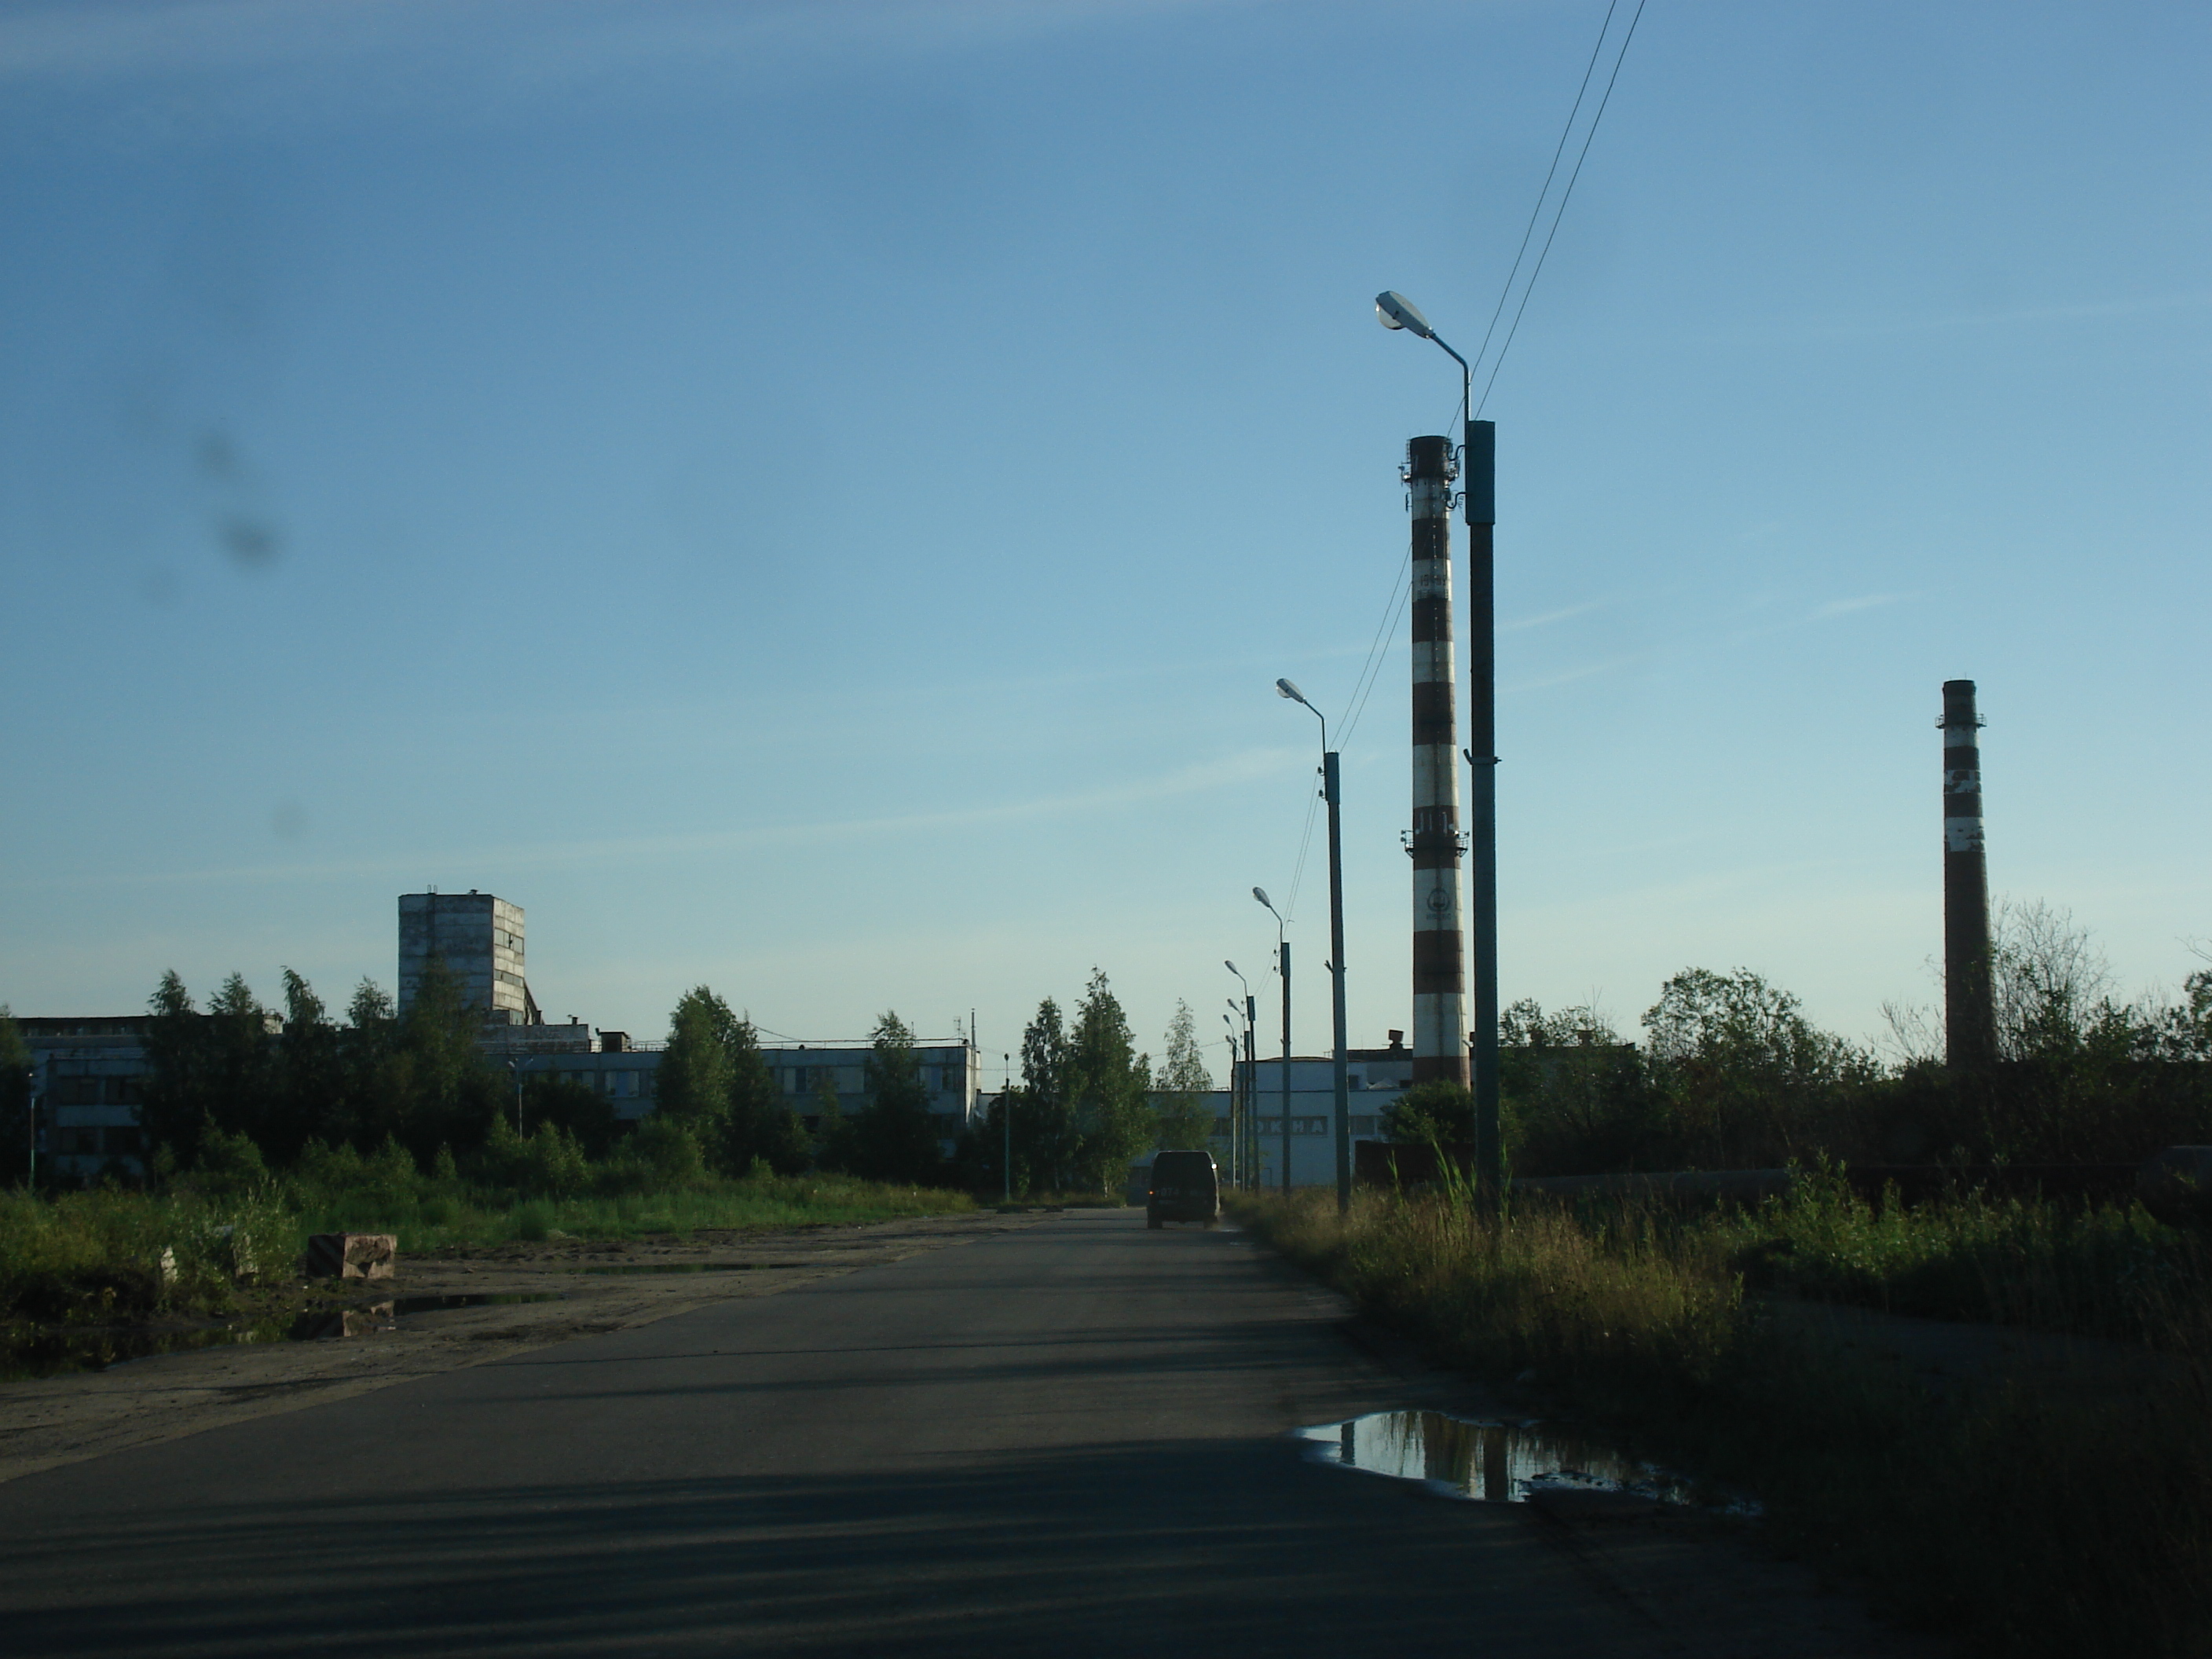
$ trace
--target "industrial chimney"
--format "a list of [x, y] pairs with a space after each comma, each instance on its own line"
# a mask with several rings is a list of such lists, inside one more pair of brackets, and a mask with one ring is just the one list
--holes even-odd
[[1942, 686], [1944, 886], [1946, 1060], [1954, 1073], [1978, 1070], [1995, 1059], [1996, 1052], [1988, 897], [1982, 809], [1975, 681], [1947, 680]]
[[1408, 489], [1411, 530], [1413, 824], [1408, 847], [1413, 863], [1413, 1082], [1442, 1079], [1468, 1085], [1466, 985], [1461, 896], [1458, 761], [1449, 514], [1458, 471], [1449, 438], [1428, 435], [1410, 440], [1402, 477]]

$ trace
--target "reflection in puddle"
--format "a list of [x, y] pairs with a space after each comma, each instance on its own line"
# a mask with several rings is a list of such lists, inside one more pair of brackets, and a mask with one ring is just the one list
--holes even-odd
[[694, 1262], [587, 1265], [571, 1270], [587, 1274], [641, 1274], [690, 1273], [750, 1271], [769, 1264], [744, 1262]]
[[395, 1298], [361, 1307], [303, 1313], [288, 1323], [162, 1329], [129, 1327], [15, 1328], [0, 1345], [0, 1382], [29, 1380], [106, 1369], [132, 1361], [213, 1346], [281, 1340], [312, 1340], [368, 1334], [394, 1329], [397, 1317], [471, 1307], [560, 1300], [561, 1292], [431, 1294]]
[[211, 1346], [270, 1340], [278, 1334], [266, 1329], [225, 1328], [164, 1330], [108, 1328], [88, 1329], [44, 1329], [12, 1335], [0, 1352], [0, 1381], [30, 1380], [85, 1371], [97, 1371], [138, 1359]]
[[303, 1314], [295, 1320], [287, 1334], [289, 1340], [309, 1340], [363, 1335], [397, 1328], [392, 1321], [400, 1316], [479, 1306], [534, 1303], [561, 1298], [560, 1292], [517, 1292], [514, 1293], [466, 1293], [400, 1297], [361, 1308]]
[[[1431, 1411], [1400, 1411], [1296, 1431], [1310, 1460], [1419, 1482], [1440, 1496], [1493, 1503], [1524, 1503], [1569, 1493], [1617, 1494], [1660, 1504], [1687, 1504], [1696, 1500], [1690, 1481], [1661, 1468], [1630, 1459], [1562, 1427], [1534, 1422], [1475, 1421]], [[1735, 1502], [1725, 1505], [1732, 1513], [1756, 1513], [1755, 1505]]]

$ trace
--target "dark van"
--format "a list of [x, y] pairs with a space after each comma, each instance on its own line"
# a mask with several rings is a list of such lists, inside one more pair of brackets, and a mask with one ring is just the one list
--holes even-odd
[[1212, 1228], [1220, 1217], [1219, 1187], [1216, 1165], [1211, 1153], [1201, 1151], [1164, 1151], [1155, 1154], [1147, 1192], [1147, 1224], [1156, 1230], [1170, 1220], [1196, 1221]]

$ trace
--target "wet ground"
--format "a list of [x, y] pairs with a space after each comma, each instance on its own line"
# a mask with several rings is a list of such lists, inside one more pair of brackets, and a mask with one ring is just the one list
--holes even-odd
[[26, 1334], [0, 1354], [0, 1484], [34, 1472], [507, 1358], [546, 1346], [651, 1322], [712, 1302], [772, 1297], [816, 1280], [1036, 1224], [1043, 1215], [984, 1213], [767, 1233], [722, 1232], [611, 1242], [562, 1241], [482, 1247], [435, 1258], [402, 1256], [395, 1279], [240, 1287], [231, 1318], [50, 1328]]
[[1533, 1504], [1556, 1511], [1623, 1516], [1698, 1506], [1745, 1516], [1757, 1514], [1757, 1504], [1738, 1495], [1705, 1490], [1684, 1476], [1635, 1459], [1567, 1425], [1532, 1419], [1476, 1419], [1432, 1410], [1409, 1409], [1379, 1413], [1296, 1431], [1312, 1462], [1417, 1483], [1433, 1495], [1455, 1499], [1501, 1504]]

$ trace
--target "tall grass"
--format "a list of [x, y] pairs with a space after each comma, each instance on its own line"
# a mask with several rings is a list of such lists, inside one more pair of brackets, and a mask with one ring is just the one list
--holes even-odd
[[713, 1176], [695, 1157], [584, 1163], [556, 1131], [512, 1147], [504, 1165], [486, 1160], [465, 1177], [447, 1158], [426, 1174], [396, 1146], [374, 1157], [314, 1149], [292, 1170], [271, 1174], [253, 1158], [194, 1171], [159, 1194], [108, 1188], [55, 1195], [0, 1190], [0, 1322], [16, 1326], [92, 1322], [222, 1307], [237, 1283], [289, 1278], [311, 1232], [349, 1231], [396, 1234], [402, 1255], [520, 1242], [622, 1239], [720, 1230], [769, 1231], [972, 1212], [976, 1206], [963, 1194], [823, 1175], [779, 1177], [761, 1168], [744, 1178]]
[[[1547, 1402], [1612, 1431], [1631, 1449], [1759, 1494], [1775, 1542], [1856, 1577], [1893, 1614], [1956, 1636], [1969, 1652], [2010, 1656], [2203, 1654], [2212, 1621], [2212, 1328], [2202, 1296], [2145, 1294], [2139, 1322], [2162, 1308], [2165, 1353], [2124, 1375], [2086, 1373], [2072, 1384], [1995, 1385], [1932, 1396], [1902, 1370], [1829, 1349], [1767, 1317], [1735, 1267], [1737, 1224], [1698, 1223], [1620, 1205], [1603, 1212], [1536, 1212], [1486, 1225], [1449, 1200], [1364, 1194], [1344, 1218], [1327, 1194], [1237, 1200], [1247, 1224], [1349, 1293], [1368, 1316], [1420, 1338], [1438, 1359], [1504, 1383], [1521, 1378]], [[1845, 1249], [1866, 1219], [1830, 1211], [1838, 1260], [1865, 1267], [1854, 1286], [1881, 1283], [1881, 1258]], [[1811, 1216], [1799, 1214], [1807, 1238], [1819, 1242]]]
[[1987, 1321], [2166, 1346], [2195, 1331], [2194, 1321], [2175, 1318], [2176, 1309], [2203, 1303], [2212, 1285], [2201, 1236], [2157, 1220], [2138, 1203], [2086, 1205], [1969, 1192], [1944, 1202], [1907, 1207], [1891, 1191], [1877, 1202], [1861, 1198], [1837, 1173], [1811, 1172], [1790, 1192], [1747, 1212], [1731, 1211], [1684, 1224], [1709, 1255], [1719, 1251], [1758, 1288], [1936, 1318]]

